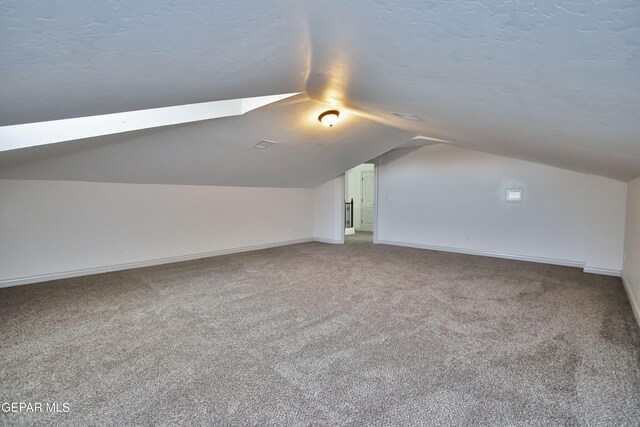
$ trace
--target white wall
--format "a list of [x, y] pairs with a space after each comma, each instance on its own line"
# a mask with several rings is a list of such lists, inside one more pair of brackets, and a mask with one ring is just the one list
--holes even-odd
[[314, 189], [302, 189], [96, 183], [52, 181], [0, 180], [0, 286], [31, 282], [81, 272], [105, 271], [169, 258], [188, 259], [198, 254], [210, 255], [237, 250], [264, 247], [313, 239], [314, 229]]
[[[585, 267], [588, 271], [619, 276], [622, 265], [622, 249], [624, 234], [626, 184], [618, 181], [442, 144], [412, 149], [395, 150], [379, 158], [378, 181], [378, 238], [380, 242], [525, 259]], [[523, 202], [505, 202], [506, 188], [523, 188]]]
[[640, 177], [639, 177], [628, 183], [626, 222], [624, 249], [624, 260], [622, 276], [626, 287], [635, 310], [637, 320], [640, 322]]
[[588, 180], [586, 184], [586, 207], [584, 212], [587, 216], [587, 225], [585, 231], [586, 242], [585, 265], [585, 271], [592, 272], [597, 272], [602, 269], [612, 269], [618, 271], [622, 269], [623, 251], [626, 212], [627, 184], [614, 180], [592, 175], [582, 175]]
[[[343, 243], [344, 178], [338, 177], [315, 189], [262, 188], [98, 183], [55, 181], [0, 180], [0, 287], [77, 274], [105, 271], [315, 239], [331, 243]], [[584, 266], [588, 270], [612, 274], [621, 271], [627, 185], [617, 181], [445, 145], [434, 145], [415, 150], [395, 150], [379, 158], [378, 181], [378, 238], [380, 242], [491, 254]], [[626, 229], [624, 277], [639, 300], [640, 284], [640, 180], [636, 179], [629, 186]], [[504, 190], [511, 187], [524, 188], [524, 202], [504, 203]]]
[[344, 177], [340, 176], [318, 187], [314, 191], [314, 211], [315, 219], [314, 236], [316, 240], [327, 243], [344, 243]]
[[346, 186], [345, 193], [345, 202], [350, 201], [352, 197], [354, 200], [354, 224], [356, 229], [361, 229], [362, 205], [362, 194], [361, 175], [362, 171], [374, 171], [374, 165], [369, 163], [370, 164], [362, 164], [350, 170], [345, 173]]

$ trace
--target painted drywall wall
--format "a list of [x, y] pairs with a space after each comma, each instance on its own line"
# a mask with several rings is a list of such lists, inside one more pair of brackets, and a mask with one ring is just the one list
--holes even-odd
[[[619, 276], [621, 270], [626, 196], [626, 184], [622, 182], [486, 153], [454, 147], [445, 143], [417, 148], [395, 150], [379, 158], [378, 181], [378, 238], [380, 242], [492, 255], [585, 267], [588, 271]], [[519, 202], [505, 202], [505, 191], [510, 188], [523, 189], [523, 200]]]
[[614, 180], [592, 175], [582, 175], [585, 179], [585, 209], [583, 213], [587, 216], [585, 233], [585, 271], [594, 273], [609, 269], [619, 271], [622, 267], [626, 212], [627, 184]]
[[200, 254], [213, 254], [307, 240], [312, 240], [314, 229], [314, 189], [304, 189], [188, 186], [45, 181], [0, 180], [0, 284], [5, 286], [54, 277], [70, 272], [105, 271], [157, 260], [184, 259]]
[[314, 237], [317, 241], [337, 244], [344, 243], [344, 176], [340, 176], [314, 189]]
[[374, 171], [374, 164], [362, 164], [345, 172], [345, 202], [349, 202], [353, 197], [354, 203], [354, 224], [356, 229], [361, 229], [362, 207], [362, 194], [361, 175], [362, 171]]
[[624, 246], [624, 259], [622, 276], [638, 320], [640, 323], [640, 176], [628, 183], [627, 200], [626, 222]]

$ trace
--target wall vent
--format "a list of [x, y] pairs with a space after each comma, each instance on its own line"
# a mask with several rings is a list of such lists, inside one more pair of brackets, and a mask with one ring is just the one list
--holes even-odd
[[508, 189], [507, 188], [505, 197], [506, 201], [513, 202], [517, 202], [522, 201], [522, 189], [516, 188], [513, 189]]

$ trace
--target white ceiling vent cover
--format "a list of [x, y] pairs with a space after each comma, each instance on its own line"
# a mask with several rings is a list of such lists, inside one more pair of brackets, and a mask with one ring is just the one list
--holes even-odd
[[392, 111], [388, 113], [398, 117], [399, 117], [403, 119], [415, 121], [419, 121], [420, 119], [416, 116], [412, 114], [406, 113], [404, 113]]
[[272, 141], [266, 140], [261, 140], [257, 145], [256, 143], [255, 148], [262, 149], [267, 149], [273, 146], [274, 144], [274, 142]]

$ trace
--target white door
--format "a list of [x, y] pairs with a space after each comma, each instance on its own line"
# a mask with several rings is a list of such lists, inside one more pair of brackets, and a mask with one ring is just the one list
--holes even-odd
[[375, 186], [374, 173], [373, 171], [362, 171], [362, 176], [361, 183], [362, 181], [361, 204], [361, 220], [360, 229], [366, 231], [373, 231], [374, 207], [374, 190]]

